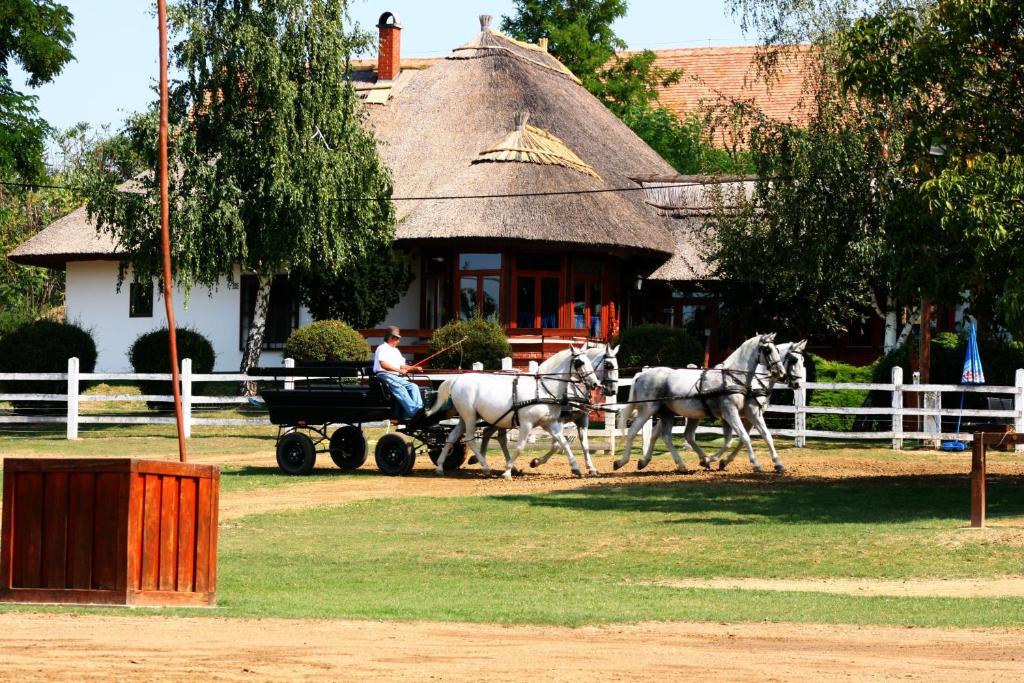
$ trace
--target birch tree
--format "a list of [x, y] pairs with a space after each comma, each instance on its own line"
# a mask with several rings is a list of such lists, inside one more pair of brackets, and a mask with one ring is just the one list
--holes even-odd
[[[365, 113], [349, 77], [351, 57], [372, 46], [371, 36], [350, 23], [347, 0], [179, 0], [169, 12], [174, 39], [173, 57], [182, 79], [172, 87], [171, 135], [172, 259], [176, 283], [187, 291], [195, 285], [216, 287], [226, 276], [231, 283], [236, 266], [258, 279], [257, 297], [240, 368], [243, 372], [257, 364], [262, 349], [272, 281], [276, 275], [306, 270], [335, 276], [355, 262], [383, 253], [393, 240], [395, 222], [390, 173], [378, 155], [375, 139], [363, 124]], [[125, 256], [122, 279], [129, 262], [134, 278], [147, 279], [160, 272], [158, 192], [155, 174], [140, 175], [132, 188], [118, 188], [110, 174], [97, 176], [91, 185], [89, 208], [101, 229], [112, 232]], [[129, 125], [128, 136], [150, 151], [155, 147], [155, 122], [152, 116], [138, 116]]]

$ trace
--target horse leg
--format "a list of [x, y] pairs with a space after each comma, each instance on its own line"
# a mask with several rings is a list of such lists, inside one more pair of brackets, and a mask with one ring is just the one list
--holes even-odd
[[581, 447], [583, 451], [586, 466], [590, 475], [596, 475], [599, 473], [592, 460], [590, 451], [588, 434], [590, 417], [585, 413], [575, 421], [580, 439]]
[[[480, 438], [480, 448], [481, 452], [486, 453], [490, 438], [496, 434], [502, 433], [496, 427], [488, 426], [482, 430]], [[467, 464], [474, 464], [478, 461], [475, 455], [467, 459]], [[501, 443], [500, 437], [498, 437], [499, 443]]]
[[768, 445], [776, 473], [783, 473], [786, 469], [780, 458], [774, 445], [773, 439], [765, 423], [763, 411], [755, 409], [748, 417], [756, 427]]
[[583, 477], [579, 466], [570, 448], [568, 441], [562, 433], [562, 423], [556, 420], [546, 426], [547, 431], [549, 432], [554, 440], [565, 451], [573, 475], [577, 477]]
[[[729, 447], [733, 438], [733, 433], [731, 428], [727, 423], [723, 423], [723, 445], [710, 457], [708, 467], [712, 463], [716, 462]], [[734, 457], [740, 446], [737, 446], [733, 451], [732, 455], [728, 458], [729, 462]]]
[[737, 407], [733, 402], [726, 400], [722, 406], [722, 418], [730, 426], [740, 439], [742, 443], [747, 449], [750, 462], [755, 472], [761, 472], [762, 468], [755, 454], [750, 436], [743, 424], [742, 418]]
[[518, 428], [518, 437], [515, 448], [515, 452], [511, 454], [505, 449], [506, 468], [502, 475], [506, 479], [510, 480], [514, 474], [518, 472], [515, 466], [515, 461], [526, 446], [528, 442], [529, 435], [534, 425], [530, 421], [521, 419]]
[[700, 445], [696, 442], [695, 434], [700, 422], [700, 418], [688, 418], [685, 426], [684, 438], [689, 446], [698, 454], [700, 465], [706, 469], [710, 468], [710, 462], [706, 453]]
[[456, 443], [462, 435], [464, 431], [464, 427], [461, 419], [448, 435], [446, 442], [438, 458], [435, 471], [438, 476], [444, 476], [444, 463], [446, 458]]
[[[742, 442], [736, 444], [728, 456], [719, 462], [719, 470], [724, 470], [735, 458], [740, 450], [743, 446]], [[723, 435], [727, 435], [730, 441], [732, 437], [732, 429], [726, 424], [723, 431]], [[749, 435], [750, 426], [748, 421], [744, 418], [743, 421], [744, 427]], [[724, 452], [726, 450], [727, 442], [720, 450], [720, 452]]]
[[644, 469], [649, 463], [653, 455], [655, 445], [657, 441], [657, 436], [653, 434], [655, 430], [662, 431], [666, 422], [666, 418], [659, 418], [658, 422], [653, 425], [652, 432], [652, 437], [647, 445], [646, 451], [642, 457], [638, 462], [638, 470]]
[[551, 456], [557, 452], [559, 448], [557, 443], [553, 441], [548, 451], [543, 455], [537, 458], [534, 458], [530, 463], [530, 468], [535, 468], [547, 463]]
[[688, 471], [685, 465], [681, 455], [673, 442], [672, 435], [674, 427], [674, 419], [666, 417], [662, 421], [661, 435], [662, 439], [669, 451], [676, 465], [677, 472], [684, 473]]
[[631, 457], [632, 443], [636, 436], [641, 430], [645, 424], [657, 410], [657, 406], [653, 407], [647, 404], [637, 407], [636, 417], [627, 432], [622, 456], [613, 463], [613, 469], [618, 470], [629, 462]]
[[[468, 438], [465, 440], [468, 447], [481, 465], [481, 469], [484, 475], [489, 475], [491, 471], [484, 452], [480, 450], [476, 443], [477, 439], [475, 438]], [[466, 434], [475, 433], [477, 421], [477, 415], [475, 409], [469, 409], [464, 413], [460, 413]]]

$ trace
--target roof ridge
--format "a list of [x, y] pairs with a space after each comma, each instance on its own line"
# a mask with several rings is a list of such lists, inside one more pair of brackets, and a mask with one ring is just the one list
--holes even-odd
[[499, 162], [519, 162], [546, 165], [559, 165], [593, 177], [600, 180], [600, 175], [588, 164], [579, 157], [559, 138], [548, 131], [525, 123], [525, 115], [522, 115], [521, 124], [498, 143], [482, 152], [470, 163]]

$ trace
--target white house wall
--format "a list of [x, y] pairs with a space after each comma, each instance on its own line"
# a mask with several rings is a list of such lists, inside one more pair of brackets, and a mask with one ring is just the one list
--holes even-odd
[[[97, 346], [97, 372], [128, 372], [132, 370], [128, 357], [129, 347], [140, 334], [166, 326], [163, 296], [155, 290], [152, 318], [129, 318], [129, 289], [128, 282], [117, 292], [117, 263], [110, 261], [68, 262], [67, 268], [66, 307], [68, 320], [92, 332]], [[229, 287], [225, 277], [217, 288], [195, 287], [186, 305], [184, 294], [177, 287], [174, 294], [176, 326], [194, 328], [210, 340], [216, 352], [215, 371], [236, 372], [241, 362], [241, 352], [239, 348], [240, 294], [238, 287]], [[264, 351], [261, 358], [262, 365], [281, 365], [281, 352]], [[303, 307], [300, 311], [300, 325], [308, 324], [312, 318]]]

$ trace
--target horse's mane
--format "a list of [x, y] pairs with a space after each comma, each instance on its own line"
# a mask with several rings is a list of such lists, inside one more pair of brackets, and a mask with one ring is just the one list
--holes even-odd
[[727, 368], [734, 368], [738, 366], [741, 359], [748, 358], [752, 350], [756, 352], [756, 347], [760, 346], [761, 335], [756, 335], [745, 341], [731, 354], [720, 364]]
[[[557, 371], [561, 364], [566, 363], [571, 355], [571, 348], [566, 348], [554, 354], [550, 357], [542, 362], [538, 367], [538, 374], [549, 374]], [[605, 357], [608, 348], [606, 344], [600, 343], [585, 349], [584, 353], [588, 356], [592, 363], [597, 367], [597, 359]], [[560, 371], [564, 372], [565, 368]]]

